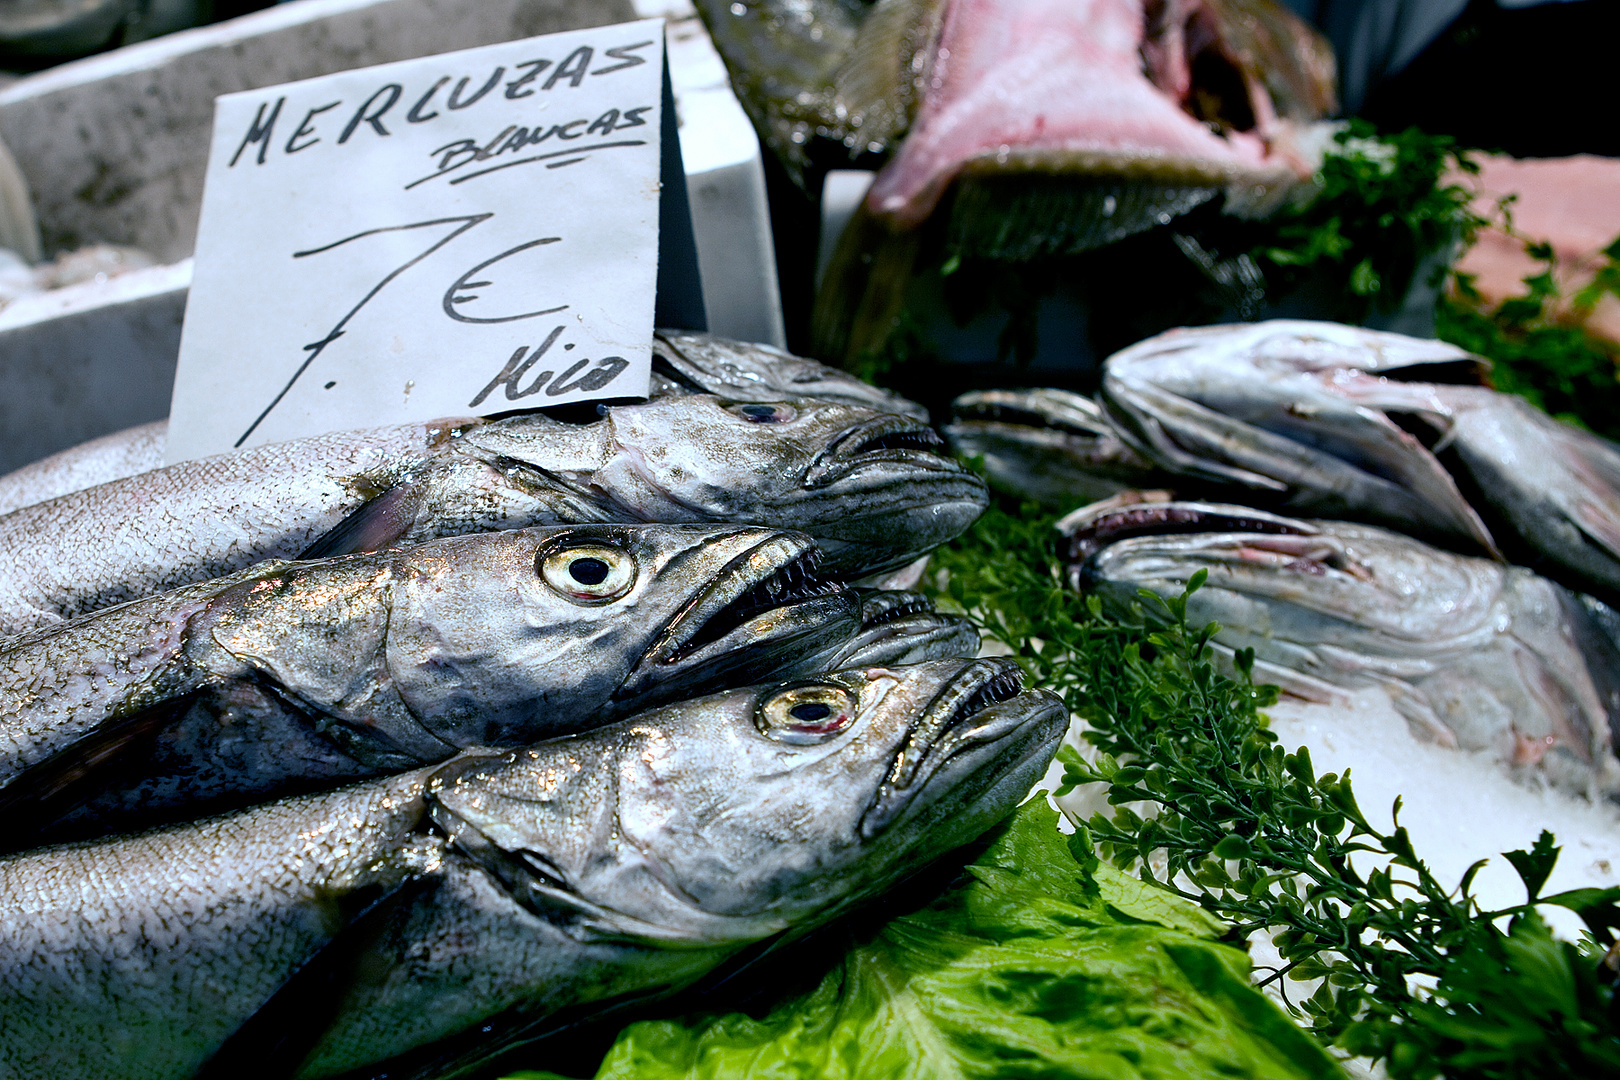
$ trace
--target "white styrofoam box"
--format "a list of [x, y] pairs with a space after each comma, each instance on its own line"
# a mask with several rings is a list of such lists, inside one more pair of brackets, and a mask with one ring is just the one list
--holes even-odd
[[184, 309], [191, 276], [191, 260], [134, 271], [100, 282], [93, 281], [21, 297], [0, 310], [0, 434], [0, 473], [76, 444], [126, 427], [162, 418], [168, 414]]
[[239, 19], [116, 50], [25, 78], [0, 92], [0, 134], [21, 160], [34, 194], [49, 252], [93, 241], [124, 243], [181, 263], [15, 301], [0, 314], [0, 473], [94, 437], [167, 415], [216, 94], [563, 29], [655, 15], [669, 18], [670, 64], [710, 329], [725, 336], [782, 345], [784, 334], [758, 140], [730, 89], [723, 64], [686, 0], [518, 0], [296, 0]]
[[753, 128], [731, 88], [724, 64], [689, 0], [634, 0], [639, 16], [666, 18], [670, 75], [679, 125], [679, 134], [710, 332], [723, 336], [785, 347], [786, 343], [760, 143]]
[[823, 185], [815, 283], [819, 287], [844, 230], [873, 183], [876, 174], [871, 170], [829, 170], [824, 179]]
[[97, 241], [136, 246], [164, 263], [192, 254], [217, 95], [371, 65], [637, 17], [628, 0], [300, 0], [223, 22], [132, 45], [32, 75], [0, 91], [0, 135], [18, 161], [33, 193], [46, 255]]

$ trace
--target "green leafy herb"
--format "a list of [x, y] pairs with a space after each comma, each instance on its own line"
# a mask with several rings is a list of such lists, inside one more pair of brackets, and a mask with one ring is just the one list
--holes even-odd
[[[1437, 314], [1437, 336], [1493, 360], [1491, 380], [1496, 389], [1521, 395], [1550, 414], [1613, 439], [1620, 438], [1620, 358], [1614, 347], [1591, 336], [1579, 325], [1560, 318], [1561, 294], [1552, 273], [1554, 257], [1548, 245], [1526, 242], [1526, 251], [1545, 266], [1523, 279], [1526, 292], [1489, 309], [1468, 274], [1455, 275], [1455, 295], [1442, 298]], [[1604, 294], [1620, 295], [1620, 242], [1618, 238], [1605, 252], [1608, 260], [1591, 281], [1569, 300], [1576, 313], [1590, 309]]]
[[[1065, 787], [1104, 783], [1116, 812], [1088, 822], [1101, 852], [1115, 864], [1231, 923], [1236, 936], [1281, 926], [1274, 939], [1286, 965], [1266, 978], [1321, 979], [1315, 994], [1293, 1006], [1317, 1036], [1353, 1052], [1385, 1059], [1391, 1076], [1402, 1079], [1613, 1075], [1620, 1062], [1612, 966], [1604, 964], [1602, 947], [1558, 942], [1550, 938], [1531, 904], [1557, 904], [1577, 910], [1604, 944], [1620, 918], [1620, 890], [1579, 890], [1554, 896], [1539, 895], [1559, 853], [1548, 834], [1530, 851], [1507, 854], [1527, 886], [1526, 905], [1483, 912], [1469, 891], [1478, 863], [1454, 889], [1437, 881], [1398, 822], [1387, 833], [1370, 824], [1355, 800], [1348, 775], [1316, 775], [1308, 751], [1280, 748], [1260, 712], [1276, 692], [1249, 683], [1252, 653], [1239, 654], [1236, 680], [1216, 671], [1208, 644], [1217, 627], [1190, 628], [1185, 622], [1187, 595], [1168, 601], [1143, 593], [1143, 630], [1112, 624], [1095, 603], [1067, 593], [1053, 572], [1052, 520], [1028, 505], [1015, 515], [994, 507], [968, 537], [940, 554], [947, 596], [1011, 649], [1036, 679], [1064, 694], [1071, 709], [1087, 720], [1098, 755], [1091, 763], [1065, 748]], [[1126, 805], [1147, 804], [1154, 812], [1139, 815]]]
[[[808, 994], [782, 1001], [758, 1018], [736, 1013], [633, 1024], [622, 1033], [597, 1074], [598, 1080], [686, 1080], [758, 1077], [846, 1078], [1091, 1077], [1125, 1080], [1177, 1077], [1321, 1078], [1341, 1076], [1337, 1064], [1252, 985], [1244, 952], [1211, 939], [1223, 927], [1197, 908], [1098, 863], [1083, 832], [1067, 844], [1056, 828], [1057, 814], [1041, 798], [1026, 804], [990, 836], [984, 851], [942, 895], [922, 909], [893, 919], [847, 951]], [[550, 1073], [523, 1073], [522, 1080], [550, 1080]]]
[[1326, 155], [1317, 176], [1318, 193], [1305, 204], [1286, 210], [1255, 228], [1260, 237], [1250, 253], [1268, 277], [1268, 293], [1277, 298], [1304, 284], [1314, 273], [1328, 290], [1340, 285], [1358, 299], [1345, 321], [1362, 322], [1377, 310], [1392, 311], [1400, 307], [1413, 283], [1438, 285], [1452, 257], [1489, 222], [1471, 209], [1472, 191], [1444, 181], [1449, 168], [1476, 173], [1478, 167], [1457, 152], [1453, 139], [1412, 129], [1380, 137], [1367, 122], [1356, 120], [1335, 136], [1336, 147]]

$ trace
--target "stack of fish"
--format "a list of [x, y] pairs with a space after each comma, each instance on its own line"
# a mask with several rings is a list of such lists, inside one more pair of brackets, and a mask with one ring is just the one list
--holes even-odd
[[658, 396], [572, 415], [521, 414], [328, 435], [147, 471], [164, 442], [160, 426], [108, 438], [0, 481], [14, 509], [0, 519], [0, 798], [8, 824], [0, 866], [0, 1071], [9, 1076], [451, 1075], [590, 1013], [671, 993], [755, 944], [801, 933], [857, 905], [999, 819], [1043, 772], [1067, 724], [1056, 697], [1023, 688], [1011, 661], [974, 659], [976, 634], [917, 595], [851, 585], [907, 566], [966, 527], [986, 504], [983, 483], [947, 458], [914, 406], [809, 362], [757, 347], [673, 333], [660, 337]]
[[1489, 362], [1445, 344], [1327, 323], [1279, 321], [1171, 331], [1111, 356], [1097, 401], [1047, 389], [964, 395], [946, 432], [958, 453], [981, 456], [996, 485], [1059, 503], [1102, 499], [1061, 521], [1070, 580], [1124, 614], [1144, 590], [1176, 596], [1200, 569], [1209, 576], [1188, 606], [1189, 619], [1222, 624], [1216, 643], [1228, 654], [1252, 647], [1260, 677], [1306, 699], [1333, 700], [1362, 687], [1380, 686], [1417, 731], [1447, 744], [1493, 749], [1504, 759], [1570, 781], [1620, 792], [1615, 743], [1620, 728], [1620, 586], [1620, 448], [1481, 384]]

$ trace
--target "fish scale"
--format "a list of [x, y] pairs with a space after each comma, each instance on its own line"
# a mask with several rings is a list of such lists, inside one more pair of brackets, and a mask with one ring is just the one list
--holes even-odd
[[[223, 579], [139, 600], [0, 644], [0, 808], [11, 820], [9, 846], [46, 834], [92, 835], [109, 826], [122, 829], [441, 760], [470, 745], [514, 745], [551, 733], [588, 729], [638, 709], [740, 679], [805, 672], [859, 647], [859, 602], [852, 592], [811, 578], [814, 547], [803, 535], [739, 526], [601, 526], [514, 530], [443, 539], [412, 548], [308, 563], [271, 562]], [[616, 593], [576, 596], [556, 584], [575, 552], [623, 572]], [[919, 645], [928, 635], [904, 635], [896, 647]]]
[[988, 502], [984, 485], [965, 468], [920, 445], [890, 446], [883, 437], [928, 430], [915, 420], [852, 405], [808, 400], [765, 412], [704, 394], [609, 408], [595, 423], [570, 424], [532, 413], [489, 422], [465, 418], [314, 437], [181, 464], [76, 492], [0, 516], [0, 634], [14, 634], [151, 593], [230, 573], [266, 559], [328, 556], [481, 531], [584, 522], [734, 522], [800, 529], [819, 538], [830, 575], [854, 577], [900, 566], [965, 529]]
[[[0, 1073], [23, 1080], [80, 1075], [162, 1080], [278, 1072], [314, 1078], [366, 1069], [402, 1077], [461, 1075], [540, 1033], [562, 1008], [671, 993], [755, 941], [803, 931], [879, 896], [898, 879], [982, 832], [1015, 806], [1046, 768], [1068, 725], [1060, 700], [1045, 691], [1020, 692], [1005, 679], [1010, 661], [950, 660], [875, 673], [863, 667], [717, 694], [640, 714], [610, 727], [498, 755], [474, 751], [442, 765], [129, 837], [0, 857], [0, 891], [9, 915], [0, 924]], [[798, 734], [789, 708], [807, 695], [838, 703], [838, 723]], [[929, 762], [918, 778], [896, 785], [889, 776], [901, 755]], [[882, 822], [866, 813], [882, 791]]]

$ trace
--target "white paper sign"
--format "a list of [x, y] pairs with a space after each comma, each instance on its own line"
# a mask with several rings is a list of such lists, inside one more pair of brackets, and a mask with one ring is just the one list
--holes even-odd
[[663, 34], [660, 19], [521, 40], [219, 97], [170, 421], [169, 462], [333, 430], [648, 393], [658, 242]]

